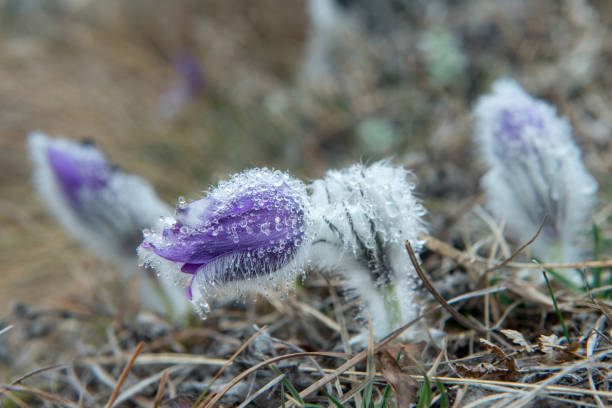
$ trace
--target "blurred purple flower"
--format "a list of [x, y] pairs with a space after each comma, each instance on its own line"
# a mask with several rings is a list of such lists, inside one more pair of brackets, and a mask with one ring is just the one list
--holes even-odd
[[195, 97], [204, 89], [206, 81], [201, 66], [193, 55], [189, 54], [184, 54], [177, 58], [174, 65], [175, 67], [176, 76], [172, 81], [166, 91], [162, 94], [159, 107], [161, 115], [165, 118], [171, 118], [178, 114], [185, 106], [189, 101]]
[[[49, 143], [47, 150], [47, 160], [56, 177], [58, 184], [74, 210], [87, 217], [82, 195], [100, 191], [107, 186], [113, 171], [100, 151], [92, 145], [85, 142], [80, 145], [78, 155], [76, 148], [71, 154], [67, 144], [55, 143]], [[32, 143], [41, 136], [31, 135]]]
[[135, 175], [127, 174], [112, 166], [100, 150], [92, 143], [80, 143], [63, 139], [53, 139], [41, 133], [34, 132], [29, 135], [28, 140], [31, 159], [34, 165], [34, 183], [40, 195], [63, 227], [92, 251], [106, 259], [116, 257], [134, 259], [142, 228], [150, 226], [158, 222], [160, 217], [169, 213], [169, 207], [158, 199], [152, 187], [143, 179]]
[[200, 66], [200, 65], [194, 56], [190, 54], [182, 54], [176, 61], [176, 70], [180, 75], [184, 82], [190, 94], [194, 95], [201, 91], [205, 84], [204, 75]]
[[187, 294], [202, 315], [208, 310], [207, 298], [216, 295], [234, 295], [253, 290], [280, 289], [282, 281], [290, 286], [300, 269], [304, 258], [302, 249], [306, 246], [309, 211], [307, 195], [304, 184], [284, 173], [263, 168], [250, 170], [233, 176], [228, 182], [222, 182], [205, 197], [187, 204], [181, 198], [174, 218], [168, 218], [162, 231], [144, 231], [145, 239], [139, 249], [139, 254], [144, 263], [160, 272], [173, 276], [191, 276]]
[[[103, 259], [120, 265], [125, 275], [131, 275], [136, 264], [136, 249], [142, 238], [142, 229], [158, 224], [161, 216], [171, 214], [172, 209], [158, 198], [150, 184], [139, 176], [125, 173], [110, 164], [102, 152], [93, 143], [81, 143], [63, 139], [53, 139], [41, 133], [33, 132], [28, 136], [28, 145], [33, 167], [34, 184], [43, 201], [65, 230], [89, 250]], [[169, 312], [158, 296], [150, 296], [159, 290], [144, 276], [141, 280], [141, 296], [148, 306], [159, 312]], [[162, 286], [166, 298], [171, 302], [175, 318], [183, 318], [187, 302], [174, 286]]]
[[547, 217], [544, 232], [530, 248], [536, 256], [550, 262], [579, 260], [582, 251], [581, 247], [588, 218], [595, 202], [596, 182], [586, 169], [580, 158], [581, 153], [572, 138], [572, 129], [567, 119], [558, 117], [554, 108], [544, 102], [531, 97], [514, 80], [502, 79], [494, 84], [492, 93], [481, 97], [474, 110], [476, 121], [476, 139], [483, 158], [490, 168], [482, 180], [489, 207], [496, 217], [508, 221], [508, 230], [514, 237], [524, 242], [530, 239], [546, 215]]

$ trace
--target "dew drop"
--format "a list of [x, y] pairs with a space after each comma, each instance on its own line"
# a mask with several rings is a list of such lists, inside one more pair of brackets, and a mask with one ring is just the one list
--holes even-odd
[[260, 228], [262, 233], [267, 236], [271, 233], [270, 223], [269, 222], [265, 222], [261, 224]]
[[201, 320], [206, 320], [207, 316], [210, 311], [210, 307], [209, 303], [204, 300], [199, 300], [196, 302], [194, 302], [195, 309], [199, 316]]

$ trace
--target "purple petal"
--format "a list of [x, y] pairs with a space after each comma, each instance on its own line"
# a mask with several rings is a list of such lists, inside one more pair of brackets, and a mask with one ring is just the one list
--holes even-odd
[[538, 133], [534, 137], [540, 137], [544, 135], [542, 118], [534, 105], [527, 105], [526, 106], [514, 107], [511, 109], [504, 109], [499, 112], [498, 117], [499, 127], [494, 136], [496, 143], [494, 147], [495, 154], [503, 160], [518, 155], [522, 155], [526, 154], [530, 151], [533, 137], [525, 134], [530, 130]]
[[[304, 190], [293, 191], [276, 173], [260, 169], [258, 173], [248, 173], [238, 176], [246, 179], [239, 182], [250, 181], [246, 175], [255, 175], [255, 183], [242, 185], [234, 179], [228, 183], [223, 183], [209, 197], [181, 206], [176, 213], [177, 221], [161, 233], [161, 242], [149, 243], [154, 253], [168, 260], [182, 263], [181, 271], [190, 274], [203, 274], [207, 282], [223, 282], [246, 279], [269, 274], [280, 268], [291, 260], [300, 246], [304, 235], [305, 213], [303, 208], [306, 197]], [[265, 177], [271, 177], [269, 183]]]
[[87, 145], [79, 145], [78, 150], [70, 149], [60, 149], [54, 146], [49, 146], [47, 152], [47, 156], [56, 178], [62, 190], [66, 195], [70, 203], [73, 207], [78, 209], [81, 205], [79, 196], [83, 190], [94, 191], [98, 191], [106, 186], [111, 175], [112, 171], [110, 167], [102, 155], [94, 147]]
[[192, 287], [194, 280], [194, 278], [192, 277], [186, 289], [186, 295], [189, 301], [191, 301], [193, 300], [193, 296]]
[[189, 274], [194, 275], [197, 271], [202, 265], [203, 264], [195, 264], [185, 263], [181, 268], [181, 272]]

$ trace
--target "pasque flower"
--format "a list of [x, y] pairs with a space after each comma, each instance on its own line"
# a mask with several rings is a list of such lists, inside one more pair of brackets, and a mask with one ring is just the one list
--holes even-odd
[[233, 176], [210, 191], [204, 198], [188, 203], [180, 199], [174, 217], [168, 217], [162, 229], [145, 231], [145, 238], [139, 249], [139, 255], [144, 264], [174, 279], [188, 279], [187, 296], [203, 316], [209, 310], [208, 299], [215, 296], [224, 297], [237, 296], [250, 291], [282, 290], [294, 283], [304, 264], [309, 240], [310, 209], [305, 185], [284, 172], [255, 168]]
[[[425, 211], [413, 194], [414, 187], [412, 174], [401, 167], [382, 161], [369, 166], [356, 164], [346, 169], [329, 171], [323, 179], [314, 181], [310, 187], [312, 193], [311, 200], [314, 214], [315, 230], [312, 248], [314, 264], [325, 271], [342, 274], [347, 283], [349, 293], [359, 298], [363, 305], [362, 312], [363, 319], [371, 318], [374, 337], [377, 340], [416, 318], [421, 307], [418, 298], [417, 284], [418, 279], [405, 248], [405, 242], [409, 241], [417, 253], [424, 243], [417, 237], [426, 231], [421, 218]], [[414, 339], [422, 332], [418, 330], [407, 330], [405, 336]], [[365, 329], [361, 341], [367, 342]]]
[[597, 183], [585, 168], [580, 158], [581, 152], [571, 137], [571, 127], [567, 119], [558, 117], [554, 108], [542, 101], [532, 98], [514, 80], [502, 79], [494, 84], [492, 93], [481, 97], [474, 109], [476, 124], [475, 138], [483, 158], [489, 168], [482, 181], [489, 207], [496, 217], [507, 221], [507, 228], [513, 237], [524, 242], [531, 238], [546, 215], [547, 219], [542, 234], [530, 248], [534, 255], [546, 261], [575, 261], [580, 257], [586, 224], [595, 201]]
[[[80, 143], [64, 139], [53, 139], [41, 133], [33, 132], [28, 136], [28, 145], [33, 167], [33, 178], [36, 189], [46, 205], [64, 229], [89, 250], [104, 259], [121, 265], [126, 275], [132, 272], [136, 263], [136, 248], [142, 238], [142, 229], [159, 223], [160, 216], [170, 214], [172, 210], [157, 197], [151, 185], [139, 176], [125, 173], [110, 164], [102, 152], [92, 143]], [[151, 296], [151, 283], [144, 277], [142, 278], [144, 302], [159, 311], [163, 310], [163, 303], [157, 298]], [[177, 312], [181, 315], [187, 302], [177, 296], [175, 287], [164, 287], [167, 296]]]

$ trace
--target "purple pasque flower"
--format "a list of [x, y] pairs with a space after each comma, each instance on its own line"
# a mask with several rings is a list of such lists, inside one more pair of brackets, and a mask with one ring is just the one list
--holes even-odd
[[502, 79], [494, 83], [493, 92], [480, 98], [474, 109], [476, 124], [475, 138], [483, 159], [490, 168], [482, 180], [488, 206], [497, 218], [506, 220], [510, 234], [515, 238], [524, 242], [530, 239], [546, 215], [547, 220], [542, 234], [530, 248], [534, 255], [547, 262], [576, 261], [581, 257], [584, 231], [594, 203], [598, 184], [586, 169], [580, 158], [581, 152], [573, 140], [571, 126], [566, 118], [560, 118], [552, 106], [529, 95], [514, 80]]
[[187, 204], [180, 198], [174, 217], [168, 217], [163, 228], [158, 231], [144, 231], [144, 240], [139, 249], [139, 255], [144, 264], [155, 269], [160, 273], [181, 278], [190, 277], [186, 295], [203, 315], [208, 311], [207, 299], [212, 296], [234, 296], [249, 291], [265, 291], [271, 289], [284, 289], [283, 285], [292, 285], [305, 260], [305, 248], [310, 240], [308, 231], [310, 211], [305, 185], [284, 172], [255, 168], [233, 176], [226, 182], [222, 182], [203, 198]]

